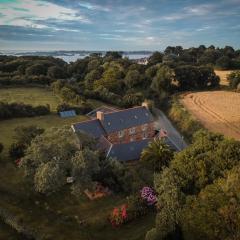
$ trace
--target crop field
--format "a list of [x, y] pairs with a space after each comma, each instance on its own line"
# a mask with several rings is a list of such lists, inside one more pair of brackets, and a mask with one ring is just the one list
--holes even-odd
[[208, 129], [214, 132], [218, 132], [223, 134], [228, 137], [234, 138], [240, 140], [240, 95], [239, 93], [224, 91], [213, 91], [209, 92], [202, 92], [190, 93], [183, 96], [181, 100], [182, 103], [189, 112], [194, 116]]
[[54, 95], [50, 89], [42, 88], [36, 88], [32, 87], [30, 88], [6, 88], [0, 89], [0, 101], [8, 102], [9, 103], [15, 102], [19, 103], [21, 102], [26, 104], [30, 104], [34, 106], [41, 105], [45, 105], [49, 104], [50, 106], [51, 111], [56, 111], [56, 108], [60, 101], [58, 97]]

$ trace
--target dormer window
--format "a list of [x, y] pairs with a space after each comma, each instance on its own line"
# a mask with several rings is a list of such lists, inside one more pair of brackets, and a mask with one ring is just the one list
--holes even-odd
[[131, 128], [130, 127], [129, 132], [130, 134], [134, 134], [135, 132], [135, 127]]
[[124, 130], [122, 130], [118, 132], [119, 139], [120, 137], [121, 139], [124, 135]]

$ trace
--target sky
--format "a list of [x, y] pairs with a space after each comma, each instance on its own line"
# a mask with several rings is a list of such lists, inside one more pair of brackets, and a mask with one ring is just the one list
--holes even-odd
[[198, 46], [202, 44], [208, 46], [212, 44], [221, 47], [228, 45], [232, 46], [236, 49], [240, 49], [240, 0], [144, 0], [27, 0], [0, 0], [0, 50], [96, 50], [162, 50], [169, 46], [173, 46], [180, 45], [184, 47]]

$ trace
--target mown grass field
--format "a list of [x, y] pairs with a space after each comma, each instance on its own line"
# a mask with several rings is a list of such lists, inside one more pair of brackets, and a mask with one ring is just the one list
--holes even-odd
[[13, 137], [15, 128], [21, 126], [28, 126], [33, 125], [46, 129], [52, 127], [60, 127], [66, 125], [71, 126], [72, 123], [80, 122], [81, 121], [89, 119], [85, 116], [81, 115], [75, 117], [69, 118], [61, 118], [56, 114], [51, 114], [51, 115], [29, 118], [17, 118], [9, 120], [0, 121], [0, 142], [4, 143], [5, 153], [9, 147], [14, 140]]
[[50, 89], [44, 88], [36, 88], [33, 87], [29, 88], [6, 88], [0, 89], [0, 101], [2, 101], [10, 103], [15, 102], [19, 103], [21, 102], [26, 104], [30, 104], [34, 106], [40, 105], [44, 105], [49, 104], [50, 106], [51, 111], [56, 111], [56, 106], [60, 103], [60, 99], [56, 96], [54, 95]]

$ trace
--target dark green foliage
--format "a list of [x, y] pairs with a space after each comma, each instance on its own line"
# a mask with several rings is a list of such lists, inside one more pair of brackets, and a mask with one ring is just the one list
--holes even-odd
[[9, 149], [9, 155], [11, 158], [11, 159], [15, 160], [23, 157], [24, 156], [24, 152], [26, 149], [26, 148], [25, 144], [21, 143], [15, 143], [11, 144], [11, 145]]
[[0, 102], [0, 119], [6, 119], [24, 117], [32, 117], [37, 116], [46, 115], [50, 113], [50, 107], [48, 106], [38, 106], [34, 107], [31, 105], [20, 103], [9, 103]]
[[66, 78], [67, 76], [66, 71], [67, 73], [66, 63], [60, 59], [56, 59], [52, 57], [44, 57], [30, 56], [14, 57], [2, 56], [0, 60], [0, 85], [20, 85], [25, 84], [23, 85], [31, 84], [44, 85], [48, 85], [52, 82], [56, 80], [56, 78]]
[[140, 164], [145, 168], [152, 171], [153, 172], [159, 172], [165, 167], [169, 164], [173, 157], [173, 152], [169, 147], [167, 144], [165, 144], [163, 140], [157, 139], [156, 139], [147, 146], [143, 151], [141, 155]]
[[187, 65], [183, 66], [180, 66], [175, 69], [175, 77], [178, 84], [179, 89], [182, 90], [186, 90], [203, 89], [209, 87], [215, 87], [219, 85], [219, 81], [220, 81], [219, 77], [215, 74], [213, 69], [209, 67], [198, 67]]
[[32, 140], [39, 135], [41, 135], [44, 131], [44, 129], [42, 129], [32, 125], [33, 126], [23, 127], [17, 127], [14, 131], [14, 137], [13, 137], [15, 141], [11, 146], [9, 150], [9, 154], [12, 159], [17, 159], [23, 157], [26, 149], [31, 143]]
[[231, 68], [231, 60], [228, 56], [224, 56], [220, 58], [216, 61], [216, 67], [223, 70], [226, 70]]
[[1, 154], [4, 148], [4, 146], [1, 142], [0, 144], [0, 154]]
[[195, 134], [193, 144], [181, 152], [177, 153], [167, 168], [155, 176], [154, 185], [158, 195], [158, 213], [156, 219], [156, 228], [150, 231], [147, 235], [147, 239], [151, 239], [150, 236], [154, 239], [170, 239], [173, 237], [179, 240], [182, 234], [184, 239], [239, 239], [239, 210], [240, 206], [238, 190], [239, 181], [240, 147], [240, 142], [233, 140], [225, 139], [222, 135], [210, 133], [205, 131], [200, 131]]
[[182, 212], [181, 223], [183, 231], [184, 239], [189, 240], [194, 239], [198, 240], [205, 239], [240, 239], [240, 200], [239, 195], [240, 173], [240, 166], [239, 164], [231, 170], [222, 178], [217, 180], [217, 181], [203, 189], [197, 196], [189, 196]]
[[151, 55], [153, 56], [150, 56], [148, 64], [151, 65], [155, 65], [162, 62], [163, 58], [163, 54], [159, 52], [155, 52]]
[[234, 89], [237, 89], [239, 85], [239, 90], [240, 88], [240, 71], [235, 71], [231, 73], [227, 76], [227, 78], [229, 82], [229, 86]]

